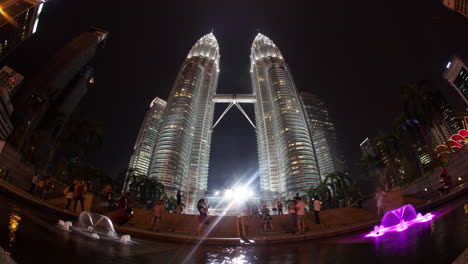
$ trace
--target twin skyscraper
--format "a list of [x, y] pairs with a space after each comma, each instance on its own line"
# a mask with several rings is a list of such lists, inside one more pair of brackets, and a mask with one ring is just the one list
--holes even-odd
[[302, 192], [320, 183], [320, 175], [307, 113], [288, 67], [280, 51], [273, 41], [264, 35], [258, 34], [252, 44], [250, 57], [251, 61], [250, 68], [253, 94], [249, 95], [216, 95], [219, 72], [220, 50], [215, 36], [211, 33], [199, 39], [189, 52], [179, 71], [162, 115], [159, 115], [159, 121], [147, 173], [163, 184], [167, 193], [172, 196], [179, 190], [189, 194], [190, 204], [205, 196], [208, 184], [209, 160], [215, 103], [220, 102], [235, 104], [244, 103], [254, 103], [255, 117], [254, 127], [257, 135], [260, 185], [262, 197], [265, 202], [275, 201], [280, 198], [293, 197], [296, 192]]

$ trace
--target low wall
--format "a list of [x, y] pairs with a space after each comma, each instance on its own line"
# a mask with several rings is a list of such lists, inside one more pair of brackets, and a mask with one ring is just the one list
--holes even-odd
[[[165, 213], [160, 226], [160, 230], [164, 232], [169, 232], [183, 234], [196, 234], [198, 226], [198, 215]], [[206, 227], [213, 227], [210, 233], [210, 237], [237, 237], [237, 227], [236, 220], [237, 216], [226, 216], [222, 217], [222, 221], [219, 221], [220, 216], [209, 216], [211, 224]], [[151, 228], [152, 214], [152, 210], [134, 209], [134, 217], [129, 221], [128, 225], [134, 226], [147, 229]], [[213, 225], [216, 221], [217, 225]]]

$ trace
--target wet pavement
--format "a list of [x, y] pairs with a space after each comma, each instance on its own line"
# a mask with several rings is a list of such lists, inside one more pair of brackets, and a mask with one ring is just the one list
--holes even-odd
[[410, 263], [452, 263], [468, 245], [468, 215], [464, 208], [468, 201], [467, 195], [454, 201], [442, 208], [433, 211], [436, 217], [433, 221], [412, 226], [403, 232], [388, 233], [379, 238], [364, 238], [365, 233], [293, 243], [249, 246], [216, 246], [196, 245], [188, 243], [173, 243], [135, 239], [129, 244], [106, 240], [94, 240], [80, 234], [61, 230], [56, 225], [58, 219], [19, 202], [15, 202], [0, 194], [0, 245], [19, 263], [98, 263], [102, 264], [113, 263], [306, 263], [389, 263], [393, 264]]

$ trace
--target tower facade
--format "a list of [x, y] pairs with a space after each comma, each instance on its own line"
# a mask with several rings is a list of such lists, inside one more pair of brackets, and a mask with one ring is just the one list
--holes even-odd
[[468, 67], [459, 57], [455, 56], [448, 63], [444, 72], [443, 71], [443, 76], [450, 84], [459, 94], [466, 105], [468, 105]]
[[216, 91], [219, 71], [219, 47], [216, 39], [211, 32], [199, 39], [189, 52], [180, 69], [170, 94], [165, 112], [153, 153], [149, 173], [150, 177], [156, 177], [165, 187], [165, 191], [172, 196], [179, 190], [189, 194], [192, 201], [203, 196], [207, 188], [209, 156], [214, 108], [213, 97]]
[[307, 92], [301, 92], [300, 94], [305, 111], [317, 159], [319, 169], [322, 180], [329, 173], [346, 170], [344, 156], [340, 150], [338, 143], [335, 126], [330, 117], [326, 104], [315, 95]]
[[42, 10], [45, 0], [5, 0], [0, 2], [0, 60], [4, 58], [8, 53], [34, 33], [36, 31], [39, 19], [39, 16]]
[[150, 103], [150, 108], [146, 115], [140, 130], [134, 147], [134, 151], [130, 159], [129, 168], [136, 168], [141, 173], [147, 174], [150, 163], [153, 150], [157, 137], [158, 132], [163, 119], [163, 115], [167, 104], [165, 101], [157, 97]]
[[319, 184], [320, 179], [315, 156], [304, 110], [301, 105], [299, 95], [288, 67], [280, 51], [272, 40], [261, 34], [257, 34], [251, 49], [251, 73], [253, 92], [256, 97], [255, 111], [258, 147], [260, 178], [260, 186], [263, 197], [266, 201], [283, 197], [293, 197], [296, 192], [306, 191], [311, 187]]

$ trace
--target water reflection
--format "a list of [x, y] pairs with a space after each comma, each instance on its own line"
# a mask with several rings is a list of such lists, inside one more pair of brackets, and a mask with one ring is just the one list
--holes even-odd
[[16, 241], [16, 231], [18, 230], [21, 219], [22, 219], [20, 213], [19, 209], [15, 208], [13, 208], [11, 212], [9, 214], [9, 251], [6, 251], [7, 254], [10, 255], [12, 254], [8, 252], [11, 251], [11, 250], [13, 246]]

